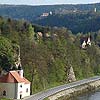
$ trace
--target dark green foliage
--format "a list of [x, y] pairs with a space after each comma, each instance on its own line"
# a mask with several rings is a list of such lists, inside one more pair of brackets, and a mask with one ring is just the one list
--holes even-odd
[[1, 36], [0, 37], [0, 67], [3, 67], [1, 68], [7, 71], [9, 71], [13, 64], [13, 49], [11, 41], [6, 38], [5, 38]]
[[86, 12], [81, 12], [75, 13], [71, 12], [73, 13], [63, 14], [65, 15], [61, 14], [58, 14], [54, 15], [41, 19], [35, 21], [33, 22], [44, 26], [50, 26], [54, 27], [52, 26], [62, 27], [66, 27], [72, 31], [73, 33], [74, 34], [80, 32], [86, 33], [88, 32], [92, 32], [90, 31], [94, 32], [99, 30], [100, 28], [100, 24], [99, 26], [100, 20], [100, 13]]
[[51, 12], [58, 14], [56, 13], [60, 13], [65, 14], [69, 11], [73, 12], [72, 11], [77, 9], [79, 12], [79, 10], [82, 11], [93, 11], [95, 6], [99, 12], [100, 8], [100, 3], [96, 3], [98, 4], [89, 4], [71, 5], [67, 4], [69, 5], [50, 5], [36, 6], [32, 6], [20, 5], [16, 6], [12, 5], [0, 5], [0, 14], [1, 16], [10, 17], [18, 19], [23, 19], [23, 18], [27, 20], [33, 21], [34, 19], [38, 17], [43, 13], [53, 11]]
[[[4, 27], [3, 32], [1, 29], [0, 44], [0, 67], [9, 70], [11, 66], [14, 63], [15, 59], [13, 56], [13, 54], [16, 50], [19, 44], [21, 51], [21, 60], [24, 71], [24, 73], [25, 77], [29, 79], [31, 82], [31, 93], [37, 92], [44, 89], [50, 88], [50, 87], [62, 84], [67, 83], [67, 71], [70, 65], [73, 67], [75, 74], [77, 79], [81, 79], [89, 77], [95, 75], [100, 75], [100, 49], [98, 45], [100, 43], [99, 38], [100, 32], [89, 33], [92, 37], [92, 46], [86, 48], [88, 49], [84, 50], [80, 48], [81, 45], [80, 40], [82, 36], [83, 38], [83, 34], [78, 33], [76, 36], [71, 33], [72, 32], [65, 28], [57, 28], [43, 27], [36, 25], [36, 26], [29, 23], [23, 20], [19, 21], [13, 20], [3, 19], [4, 18], [0, 19], [0, 29], [1, 27], [2, 29], [3, 25], [2, 23], [6, 23], [7, 26], [11, 26], [9, 28], [5, 33], [4, 29], [7, 27]], [[34, 39], [35, 33], [37, 36], [37, 32], [41, 31], [43, 35], [43, 37], [36, 38]], [[47, 32], [49, 35], [49, 37], [46, 36]]]
[[[91, 4], [69, 5], [52, 5], [36, 6], [27, 6], [22, 5], [18, 6], [10, 5], [0, 5], [0, 15], [5, 17], [9, 18], [7, 23], [11, 23], [11, 19], [10, 18], [20, 19], [27, 20], [33, 23], [42, 25], [47, 26], [53, 26], [62, 27], [66, 27], [71, 30], [74, 34], [79, 32], [83, 32], [84, 33], [93, 31], [94, 32], [99, 30], [100, 28], [100, 24], [99, 26], [100, 20], [100, 3], [96, 3], [98, 4]], [[2, 23], [2, 32], [4, 28], [6, 33], [7, 34], [9, 30], [12, 30], [12, 27], [11, 27], [5, 23]], [[42, 17], [40, 16], [44, 13], [49, 13], [51, 10], [53, 13], [53, 15], [49, 15], [48, 17]], [[94, 8], [96, 7], [97, 8], [97, 12], [94, 12]], [[36, 31], [36, 28], [35, 29]]]

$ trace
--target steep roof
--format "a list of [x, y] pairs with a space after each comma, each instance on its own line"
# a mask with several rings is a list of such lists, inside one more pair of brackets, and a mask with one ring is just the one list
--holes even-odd
[[22, 83], [29, 84], [30, 83], [27, 79], [23, 77], [24, 78], [21, 78], [17, 71], [11, 71], [9, 72], [5, 75], [1, 77], [0, 78], [0, 82], [3, 83]]
[[92, 37], [90, 36], [84, 36], [80, 38], [81, 43], [83, 43], [83, 41], [87, 42], [89, 37], [91, 41]]

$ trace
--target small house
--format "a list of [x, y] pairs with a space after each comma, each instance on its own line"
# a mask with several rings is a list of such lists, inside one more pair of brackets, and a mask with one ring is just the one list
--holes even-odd
[[81, 39], [81, 46], [84, 50], [85, 49], [89, 46], [91, 46], [91, 38], [89, 37], [85, 37]]
[[23, 70], [22, 69], [20, 70], [14, 71], [10, 71], [4, 75], [0, 76], [0, 95], [1, 99], [2, 97], [6, 98], [15, 99], [19, 99], [23, 98], [27, 96], [30, 96], [30, 82], [24, 77], [23, 76]]
[[43, 17], [48, 17], [49, 15], [49, 13], [44, 13], [40, 16]]

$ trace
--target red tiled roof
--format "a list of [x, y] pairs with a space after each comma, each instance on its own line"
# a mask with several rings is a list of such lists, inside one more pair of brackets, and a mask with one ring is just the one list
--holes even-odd
[[29, 81], [24, 77], [23, 78], [25, 82], [25, 84], [29, 84], [31, 82]]
[[5, 83], [22, 83], [22, 82], [26, 84], [29, 84], [30, 83], [27, 79], [23, 77], [24, 78], [21, 78], [17, 71], [11, 71], [5, 75], [1, 77], [0, 78], [0, 82]]

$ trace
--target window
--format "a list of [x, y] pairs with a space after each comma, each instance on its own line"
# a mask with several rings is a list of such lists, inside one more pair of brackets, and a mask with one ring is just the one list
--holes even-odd
[[22, 88], [22, 85], [19, 86]]
[[6, 91], [4, 89], [3, 94], [3, 96], [6, 96]]
[[28, 88], [27, 87], [26, 92], [28, 92]]

